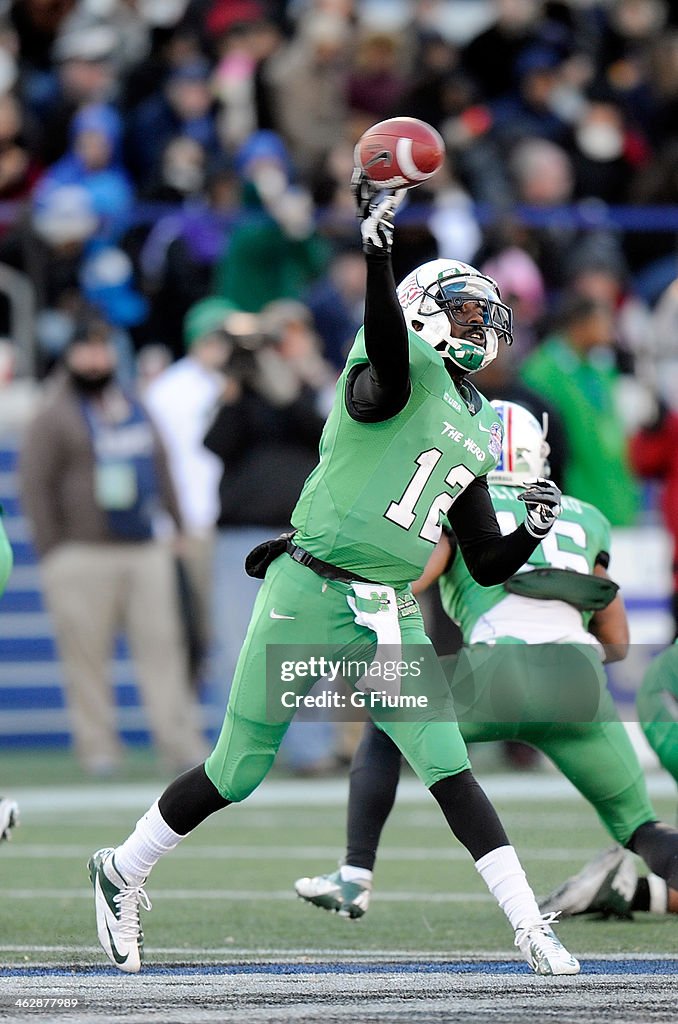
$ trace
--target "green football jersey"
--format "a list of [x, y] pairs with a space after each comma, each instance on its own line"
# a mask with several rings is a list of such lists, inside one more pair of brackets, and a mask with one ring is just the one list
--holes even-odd
[[[593, 571], [597, 556], [603, 551], [610, 552], [610, 525], [601, 512], [592, 505], [564, 494], [561, 502], [561, 514], [548, 534], [535, 550], [521, 571], [549, 567], [590, 575]], [[458, 549], [449, 569], [439, 580], [441, 599], [445, 611], [461, 628], [465, 642], [469, 642], [477, 622], [508, 595], [505, 585], [482, 587], [473, 580]], [[524, 488], [519, 486], [490, 485], [490, 492], [501, 531], [505, 535], [514, 531], [525, 519], [526, 505], [517, 498]], [[591, 613], [582, 613], [582, 624], [587, 625]]]
[[438, 352], [409, 332], [411, 395], [404, 409], [383, 423], [361, 423], [351, 418], [345, 403], [346, 379], [352, 368], [367, 361], [361, 328], [339, 381], [335, 401], [320, 442], [320, 462], [307, 479], [292, 517], [297, 543], [317, 557], [371, 580], [398, 587], [418, 579], [441, 533], [441, 522], [456, 498], [475, 478], [484, 475], [496, 465], [501, 449], [502, 428], [490, 404], [478, 395], [477, 411], [472, 413], [456, 389]]

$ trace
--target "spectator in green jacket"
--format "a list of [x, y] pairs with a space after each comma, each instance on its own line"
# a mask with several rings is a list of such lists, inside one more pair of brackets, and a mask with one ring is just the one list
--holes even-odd
[[290, 183], [290, 167], [284, 143], [273, 131], [254, 132], [240, 149], [235, 161], [243, 186], [244, 220], [234, 228], [215, 273], [214, 292], [249, 313], [258, 313], [270, 302], [282, 299], [300, 299], [305, 289], [325, 272], [330, 254], [328, 243], [316, 233], [312, 199], [307, 191]]
[[639, 489], [629, 467], [623, 422], [615, 404], [615, 387], [618, 376], [611, 350], [613, 339], [613, 318], [608, 306], [588, 297], [572, 296], [564, 306], [559, 331], [547, 337], [523, 364], [521, 375], [525, 383], [554, 405], [562, 417], [568, 444], [568, 453], [563, 480], [557, 481], [565, 492], [598, 506], [613, 526], [629, 526], [636, 521], [639, 505]]

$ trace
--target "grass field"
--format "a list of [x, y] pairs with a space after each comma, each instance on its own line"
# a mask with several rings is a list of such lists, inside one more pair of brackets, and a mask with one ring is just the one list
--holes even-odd
[[[157, 866], [147, 888], [155, 908], [145, 919], [147, 978], [152, 980], [154, 965], [190, 964], [227, 969], [237, 964], [335, 964], [418, 963], [424, 970], [449, 961], [514, 960], [510, 929], [488, 895], [465, 852], [451, 839], [435, 803], [413, 778], [404, 778], [397, 808], [385, 829], [372, 909], [363, 921], [349, 922], [301, 903], [293, 896], [292, 883], [297, 876], [333, 870], [343, 848], [345, 778], [301, 782], [273, 776], [247, 803], [212, 817]], [[0, 848], [0, 948], [6, 976], [1, 984], [47, 977], [51, 968], [63, 975], [57, 987], [66, 992], [65, 977], [95, 969], [97, 986], [130, 986], [141, 979], [120, 978], [98, 950], [85, 862], [92, 849], [121, 841], [164, 783], [143, 754], [131, 758], [127, 779], [116, 783], [82, 783], [67, 754], [35, 755], [0, 755], [1, 788], [21, 801], [22, 822], [12, 842]], [[484, 775], [478, 773], [495, 801], [537, 893], [543, 895], [609, 841], [593, 813], [564, 781], [548, 771], [521, 776]], [[564, 922], [558, 932], [568, 947], [582, 959], [611, 955], [663, 959], [678, 956], [678, 919], [644, 914], [632, 923], [581, 918]], [[676, 820], [675, 786], [659, 775], [653, 784], [657, 809], [666, 820]], [[678, 971], [678, 961], [668, 962], [667, 975]], [[176, 1020], [197, 1020], [190, 997], [191, 1013]]]

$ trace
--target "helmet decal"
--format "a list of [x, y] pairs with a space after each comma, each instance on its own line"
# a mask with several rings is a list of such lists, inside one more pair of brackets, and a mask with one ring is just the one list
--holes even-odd
[[494, 422], [490, 428], [490, 437], [488, 443], [488, 447], [491, 455], [496, 459], [500, 459], [502, 454], [503, 429], [501, 422]]

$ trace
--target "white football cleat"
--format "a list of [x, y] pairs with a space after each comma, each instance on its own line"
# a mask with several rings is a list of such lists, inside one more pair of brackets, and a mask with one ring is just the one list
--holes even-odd
[[621, 846], [615, 845], [605, 849], [540, 903], [540, 910], [543, 914], [558, 911], [564, 917], [580, 914], [597, 912], [607, 916], [630, 919], [632, 902], [637, 887], [638, 875], [633, 856]]
[[11, 839], [11, 830], [19, 825], [19, 811], [18, 804], [13, 799], [0, 797], [0, 842]]
[[569, 953], [558, 939], [550, 926], [557, 918], [557, 913], [545, 915], [539, 920], [517, 929], [514, 943], [520, 950], [526, 961], [536, 974], [543, 976], [574, 975], [579, 973], [580, 965], [577, 959]]
[[299, 897], [314, 905], [354, 920], [365, 915], [368, 909], [372, 883], [366, 880], [349, 882], [342, 879], [340, 869], [332, 874], [300, 878], [294, 884], [295, 891]]
[[115, 866], [112, 848], [104, 848], [94, 853], [88, 862], [89, 876], [94, 888], [96, 921], [99, 940], [109, 959], [122, 971], [129, 973], [139, 972], [143, 958], [143, 933], [140, 921], [139, 909], [151, 910], [151, 902], [142, 886], [130, 886], [117, 870]]

